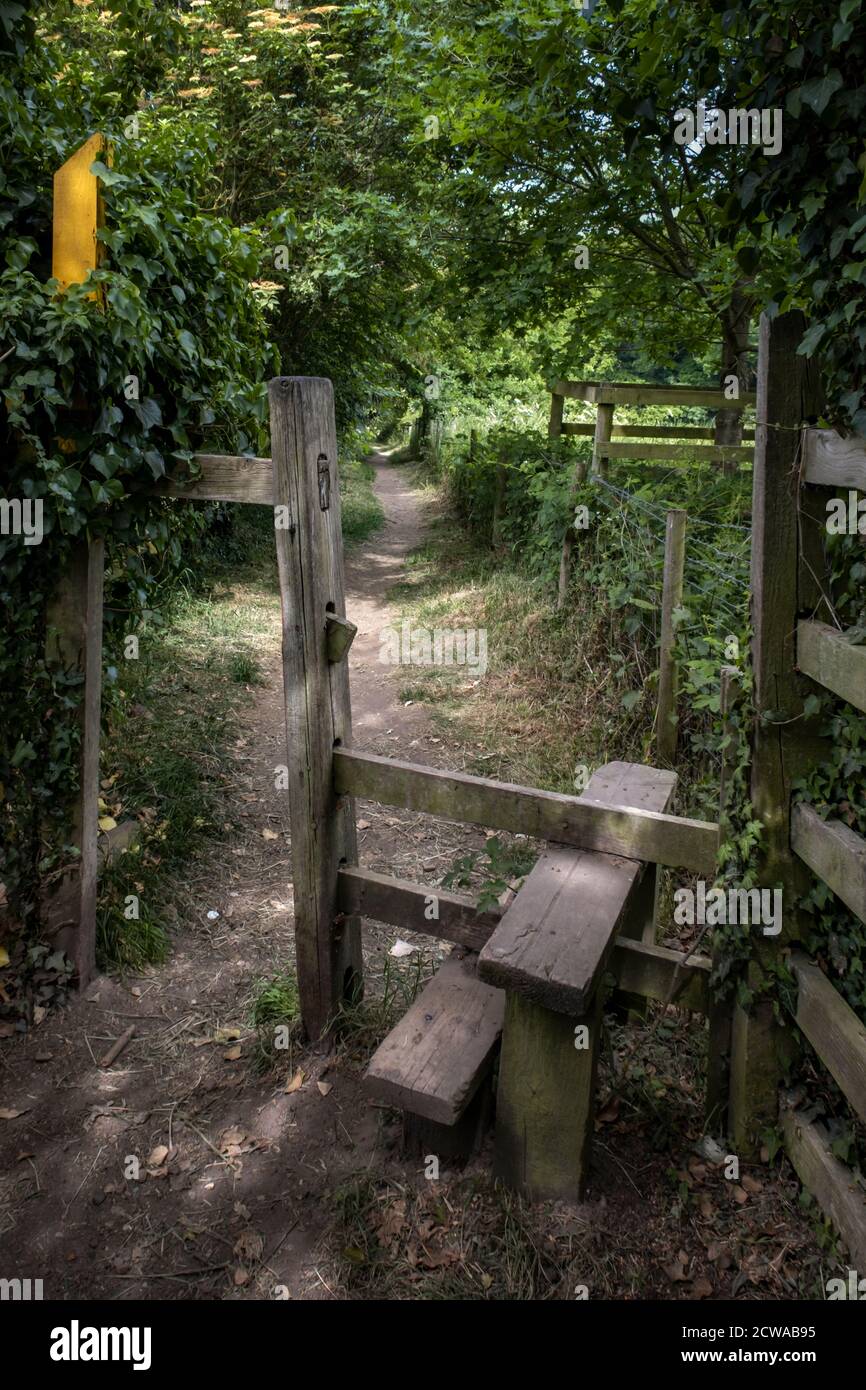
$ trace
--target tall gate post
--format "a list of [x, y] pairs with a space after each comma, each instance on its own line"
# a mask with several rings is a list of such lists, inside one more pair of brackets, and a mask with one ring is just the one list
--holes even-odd
[[284, 693], [286, 713], [297, 973], [303, 1026], [310, 1040], [320, 1039], [342, 1001], [357, 996], [363, 978], [359, 919], [340, 916], [337, 899], [337, 876], [340, 865], [357, 863], [354, 805], [351, 797], [338, 797], [334, 791], [333, 748], [352, 743], [348, 669], [344, 658], [328, 661], [328, 615], [345, 618], [343, 552], [333, 392], [330, 380], [313, 377], [274, 378], [269, 384], [272, 458], [274, 473], [275, 533], [281, 595]]
[[76, 542], [46, 612], [47, 637], [45, 655], [48, 668], [78, 673], [83, 679], [83, 694], [77, 715], [80, 743], [77, 772], [79, 786], [71, 806], [70, 844], [78, 851], [78, 857], [66, 867], [59, 880], [50, 882], [43, 897], [43, 916], [53, 947], [64, 951], [73, 962], [76, 984], [83, 989], [93, 977], [96, 967], [97, 854], [101, 704], [104, 564], [104, 541], [81, 539]]
[[[761, 315], [753, 485], [751, 578], [755, 723], [752, 742], [751, 801], [763, 828], [756, 882], [764, 888], [782, 887], [783, 926], [781, 936], [756, 938], [749, 969], [749, 986], [758, 990], [782, 945], [797, 935], [795, 902], [805, 883], [790, 847], [791, 783], [807, 768], [815, 746], [815, 733], [803, 719], [804, 688], [796, 672], [795, 633], [803, 601], [799, 585], [799, 453], [801, 424], [819, 414], [823, 404], [817, 365], [796, 352], [807, 324], [799, 310], [771, 319]], [[759, 1146], [760, 1132], [777, 1123], [781, 1036], [769, 1001], [761, 1000], [748, 1012], [736, 1004], [733, 1019], [729, 1121], [732, 1139], [741, 1155], [753, 1154]]]

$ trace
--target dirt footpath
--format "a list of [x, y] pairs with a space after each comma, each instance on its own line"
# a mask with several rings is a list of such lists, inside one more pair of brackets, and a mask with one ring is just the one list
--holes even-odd
[[[257, 985], [293, 963], [291, 864], [286, 799], [274, 790], [274, 768], [285, 760], [278, 601], [274, 597], [272, 638], [258, 654], [267, 684], [251, 688], [243, 732], [233, 750], [232, 804], [225, 807], [232, 838], [205, 861], [193, 863], [174, 900], [178, 925], [169, 962], [122, 983], [102, 977], [67, 1008], [54, 1013], [22, 1040], [0, 1043], [0, 1127], [0, 1276], [43, 1278], [45, 1298], [215, 1298], [332, 1296], [317, 1265], [317, 1245], [341, 1178], [367, 1166], [395, 1137], [381, 1108], [371, 1106], [359, 1087], [360, 1067], [339, 1058], [294, 1051], [278, 1074], [260, 1069], [249, 1007]], [[405, 557], [424, 536], [423, 506], [407, 472], [376, 456], [376, 489], [385, 510], [385, 525], [347, 563], [347, 613], [360, 629], [350, 655], [355, 743], [361, 748], [420, 761], [439, 761], [441, 745], [421, 707], [400, 703], [401, 674], [379, 663], [380, 634], [392, 618], [387, 591], [403, 577]], [[483, 835], [402, 812], [359, 806], [360, 859], [371, 868], [436, 882], [458, 853], [483, 843]], [[395, 961], [387, 954], [399, 933], [375, 926], [364, 933], [368, 993], [381, 989], [386, 967], [410, 979], [421, 957]], [[116, 1062], [104, 1071], [96, 1063], [131, 1023], [136, 1035]], [[422, 965], [429, 971], [438, 953], [428, 945]]]

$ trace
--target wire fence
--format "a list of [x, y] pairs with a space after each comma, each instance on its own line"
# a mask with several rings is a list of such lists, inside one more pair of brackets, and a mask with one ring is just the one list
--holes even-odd
[[[678, 636], [699, 632], [719, 638], [743, 629], [747, 619], [749, 586], [750, 526], [689, 515], [686, 550], [684, 606], [689, 614], [678, 624]], [[620, 546], [631, 562], [639, 556], [642, 568], [657, 576], [659, 590], [662, 582], [667, 509], [594, 474], [591, 480], [599, 501], [620, 529]], [[724, 549], [707, 535], [708, 531], [729, 535], [732, 543]], [[650, 639], [658, 641], [658, 631], [641, 616], [640, 625]], [[648, 594], [632, 597], [643, 615], [651, 602]], [[652, 606], [657, 616], [660, 612], [660, 598]]]

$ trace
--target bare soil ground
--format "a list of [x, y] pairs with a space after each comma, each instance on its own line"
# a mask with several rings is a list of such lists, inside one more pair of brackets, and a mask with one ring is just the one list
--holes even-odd
[[[368, 1007], [358, 1027], [329, 1051], [300, 1048], [263, 1058], [250, 1009], [259, 984], [293, 962], [291, 867], [285, 798], [274, 789], [274, 767], [285, 761], [277, 600], [271, 635], [259, 654], [268, 683], [250, 689], [243, 734], [233, 750], [229, 843], [194, 861], [174, 890], [173, 952], [166, 964], [124, 981], [104, 977], [21, 1039], [0, 1044], [0, 1276], [43, 1278], [46, 1298], [119, 1300], [391, 1297], [574, 1298], [585, 1285], [590, 1297], [815, 1298], [835, 1263], [822, 1249], [789, 1170], [756, 1165], [734, 1182], [694, 1150], [701, 1133], [700, 1026], [670, 1009], [636, 1030], [612, 1027], [599, 1109], [592, 1190], [582, 1207], [525, 1207], [491, 1183], [489, 1146], [465, 1169], [428, 1182], [422, 1162], [400, 1157], [398, 1117], [370, 1101], [361, 1087], [364, 1064], [389, 1001], [407, 996], [447, 949], [428, 938], [406, 936], [418, 949], [404, 960], [387, 954], [399, 933], [375, 924], [364, 925]], [[354, 738], [358, 747], [442, 766], [463, 766], [471, 751], [444, 741], [427, 709], [400, 699], [401, 675], [379, 664], [380, 634], [394, 616], [388, 590], [405, 576], [405, 557], [424, 537], [425, 507], [408, 471], [379, 456], [376, 487], [387, 517], [382, 531], [348, 558], [348, 614], [360, 627], [351, 655]], [[361, 802], [358, 808], [361, 860], [371, 868], [437, 884], [458, 856], [485, 844], [482, 832]], [[97, 1061], [132, 1022], [137, 1033], [114, 1065], [102, 1070]]]

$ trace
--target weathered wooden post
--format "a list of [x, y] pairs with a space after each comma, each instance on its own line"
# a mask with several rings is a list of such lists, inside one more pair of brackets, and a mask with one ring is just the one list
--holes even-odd
[[[764, 831], [757, 864], [758, 883], [767, 889], [780, 885], [783, 893], [783, 927], [779, 937], [757, 937], [747, 980], [752, 991], [761, 990], [766, 966], [778, 953], [780, 946], [797, 934], [795, 902], [807, 881], [790, 848], [791, 783], [806, 770], [815, 751], [815, 736], [803, 719], [805, 684], [796, 671], [796, 631], [801, 602], [798, 586], [799, 527], [798, 513], [800, 425], [818, 415], [823, 403], [817, 365], [797, 351], [807, 323], [799, 310], [771, 319], [761, 315], [753, 485], [751, 573], [755, 726], [752, 745], [751, 800]], [[764, 999], [747, 1012], [735, 1004], [732, 1035], [729, 1127], [739, 1154], [754, 1154], [759, 1145], [761, 1131], [777, 1122], [781, 1035], [770, 1002]]]
[[[711, 993], [708, 1008], [707, 1067], [705, 1105], [705, 1123], [708, 1133], [724, 1134], [727, 1122], [729, 1096], [732, 1007], [730, 1000], [717, 998]], [[720, 710], [723, 740], [719, 782], [719, 828], [720, 842], [724, 840], [729, 828], [729, 811], [733, 788], [732, 784], [737, 758], [735, 735], [734, 713], [743, 693], [741, 672], [738, 667], [726, 665], [721, 668], [720, 687]]]
[[333, 749], [351, 744], [351, 720], [346, 645], [330, 643], [336, 661], [329, 660], [329, 629], [345, 618], [342, 531], [333, 394], [331, 382], [320, 377], [273, 378], [269, 386], [277, 554], [281, 594], [284, 692], [286, 713], [297, 973], [302, 1017], [307, 1035], [314, 1041], [323, 1035], [343, 1001], [358, 996], [363, 978], [359, 919], [342, 917], [337, 902], [338, 867], [357, 863], [354, 805], [351, 796], [338, 797], [334, 789]]
[[[77, 859], [67, 866], [59, 882], [50, 884], [43, 901], [44, 924], [56, 947], [64, 951], [73, 962], [79, 988], [87, 985], [95, 970], [99, 764], [101, 709], [104, 541], [83, 538], [71, 544], [65, 570], [46, 606], [46, 661], [50, 668], [76, 671], [84, 677], [83, 696], [78, 713], [80, 728], [79, 787], [71, 809], [70, 843], [77, 852]], [[89, 168], [104, 150], [105, 141], [98, 132], [74, 152], [54, 176], [52, 275], [63, 289], [84, 281], [99, 262], [100, 250], [97, 235], [104, 219], [99, 181]]]
[[[557, 598], [557, 610], [561, 611], [565, 605], [571, 569], [571, 560], [575, 542], [574, 527], [574, 502], [579, 487], [586, 480], [587, 464], [585, 460], [578, 460], [575, 464], [570, 483], [568, 498], [568, 522], [563, 541], [560, 563]], [[563, 424], [564, 396], [555, 392], [551, 396], [551, 410], [547, 437], [554, 439], [561, 437]]]
[[505, 511], [505, 502], [507, 483], [507, 472], [504, 464], [500, 461], [496, 466], [491, 540], [494, 546], [499, 543], [502, 523]]
[[84, 676], [83, 695], [77, 714], [80, 729], [79, 788], [70, 809], [71, 823], [69, 841], [78, 852], [78, 858], [67, 867], [60, 881], [48, 887], [43, 906], [44, 923], [56, 949], [62, 949], [73, 962], [78, 986], [84, 988], [95, 972], [99, 766], [100, 743], [104, 560], [104, 542], [99, 540], [74, 543], [61, 583], [46, 607], [46, 662], [50, 669], [79, 672]]
[[593, 470], [602, 476], [606, 475], [608, 468], [608, 457], [604, 450], [604, 446], [610, 443], [613, 429], [614, 404], [599, 403], [597, 407], [596, 422], [593, 449]]
[[678, 682], [675, 656], [676, 634], [675, 611], [681, 607], [683, 595], [687, 513], [679, 508], [667, 511], [659, 667], [659, 680], [656, 725], [656, 745], [659, 758], [671, 764], [676, 756], [678, 736], [678, 721], [677, 710]]

